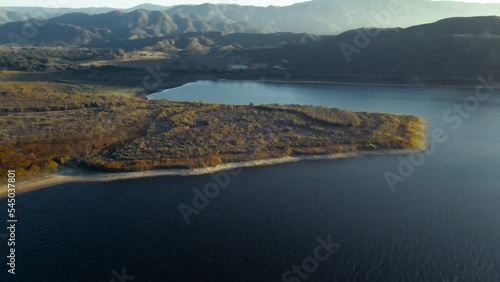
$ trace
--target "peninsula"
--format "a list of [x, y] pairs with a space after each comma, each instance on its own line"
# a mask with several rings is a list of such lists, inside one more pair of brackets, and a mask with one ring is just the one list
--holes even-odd
[[78, 163], [80, 167], [98, 171], [115, 172], [151, 171], [165, 169], [193, 169], [219, 166], [223, 164], [320, 155], [401, 149], [425, 150], [427, 142], [426, 131], [427, 122], [416, 116], [379, 113], [357, 112], [325, 107], [290, 105], [234, 105], [163, 101], [149, 101], [141, 97], [107, 94], [98, 94], [102, 89], [61, 82], [5, 81], [0, 86], [0, 121], [3, 126], [0, 130], [0, 167], [4, 170], [15, 169], [18, 176], [32, 178], [43, 173], [55, 171], [61, 166]]

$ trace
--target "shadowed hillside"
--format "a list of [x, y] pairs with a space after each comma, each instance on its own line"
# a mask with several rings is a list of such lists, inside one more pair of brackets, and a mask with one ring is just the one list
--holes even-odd
[[23, 26], [30, 25], [30, 22], [20, 22], [8, 23], [0, 26], [0, 44], [48, 44], [62, 41], [65, 45], [76, 46], [88, 44], [92, 42], [125, 39], [133, 39], [164, 36], [169, 35], [177, 35], [188, 32], [199, 32], [222, 31], [233, 33], [266, 33], [277, 31], [271, 28], [261, 28], [245, 22], [237, 23], [222, 21], [210, 21], [197, 16], [185, 14], [178, 14], [172, 15], [158, 11], [137, 10], [127, 13], [116, 11], [104, 14], [90, 15], [82, 13], [67, 14], [50, 19], [47, 24], [37, 30], [36, 35], [31, 38], [22, 37]]
[[[388, 29], [367, 28], [351, 30], [336, 36], [284, 33], [261, 34], [255, 33], [193, 32], [155, 37], [153, 29], [145, 28], [153, 22], [159, 22], [155, 15], [163, 19], [170, 19], [166, 13], [137, 11], [132, 13], [113, 12], [108, 15], [123, 20], [126, 25], [113, 24], [107, 28], [114, 31], [106, 35], [98, 27], [108, 22], [101, 15], [91, 16], [80, 14], [81, 18], [63, 16], [59, 19], [68, 23], [57, 23], [58, 28], [72, 30], [75, 37], [69, 41], [73, 43], [88, 41], [84, 46], [94, 48], [61, 48], [72, 52], [34, 47], [24, 47], [15, 52], [6, 47], [0, 49], [0, 61], [5, 62], [3, 68], [30, 71], [36, 70], [47, 71], [86, 68], [94, 66], [112, 65], [117, 72], [122, 67], [143, 69], [153, 66], [161, 67], [161, 71], [183, 75], [187, 74], [194, 79], [198, 77], [241, 79], [315, 80], [328, 81], [411, 84], [468, 85], [477, 83], [477, 76], [500, 72], [500, 18], [496, 16], [446, 19], [433, 23], [404, 28]], [[54, 40], [62, 36], [42, 29], [36, 40]], [[175, 32], [170, 24], [157, 26], [157, 32]], [[128, 39], [134, 33], [140, 34], [146, 38]], [[16, 23], [0, 26], [0, 32], [10, 26]], [[80, 24], [86, 27], [78, 27], [72, 24]], [[97, 54], [94, 59], [88, 54]], [[44, 64], [51, 67], [43, 69]]]
[[406, 27], [418, 24], [427, 23], [450, 17], [463, 17], [500, 15], [500, 4], [482, 4], [447, 1], [413, 0], [396, 1], [388, 0], [314, 0], [283, 7], [271, 6], [267, 7], [249, 6], [242, 6], [234, 4], [217, 4], [181, 5], [170, 7], [148, 4], [143, 4], [127, 9], [97, 8], [67, 9], [69, 8], [49, 9], [33, 7], [16, 7], [0, 8], [0, 24], [10, 22], [24, 20], [34, 17], [50, 18], [65, 14], [84, 13], [89, 14], [108, 13], [114, 10], [126, 13], [139, 10], [144, 10], [166, 12], [172, 17], [176, 15], [191, 16], [209, 23], [210, 27], [216, 27], [218, 31], [234, 32], [248, 32], [241, 29], [251, 27], [254, 31], [265, 32], [275, 31], [286, 32], [324, 34], [337, 34], [352, 29], [367, 27]]
[[357, 79], [355, 78], [373, 76], [374, 81], [394, 78], [393, 82], [402, 83], [417, 83], [421, 80], [429, 81], [436, 80], [443, 84], [469, 80], [477, 81], [477, 76], [500, 72], [500, 17], [474, 17], [472, 18], [454, 18], [442, 20], [432, 24], [421, 25], [403, 29], [361, 29], [349, 31], [337, 36], [322, 37], [322, 40], [299, 45], [291, 45], [280, 48], [261, 50], [257, 52], [246, 50], [232, 52], [234, 56], [242, 56], [257, 64], [264, 61], [270, 64], [278, 65], [287, 70], [282, 73], [291, 78], [311, 78], [328, 80], [342, 78]]

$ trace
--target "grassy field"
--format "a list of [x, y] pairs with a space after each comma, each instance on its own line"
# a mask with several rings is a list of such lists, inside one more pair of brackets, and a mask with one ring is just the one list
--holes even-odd
[[192, 168], [218, 165], [227, 162], [263, 159], [305, 154], [329, 154], [362, 150], [420, 148], [426, 141], [425, 127], [426, 122], [418, 117], [364, 112], [359, 113], [332, 108], [291, 105], [273, 105], [247, 106], [161, 101], [148, 101], [143, 98], [123, 95], [110, 95], [111, 91], [95, 86], [87, 87], [79, 84], [60, 82], [21, 81], [7, 81], [0, 84], [0, 146], [0, 167], [5, 170], [16, 169], [19, 176], [30, 175], [45, 171], [51, 171], [68, 162], [80, 161], [88, 167], [106, 171], [137, 171], [164, 168]]
[[[129, 80], [124, 80], [122, 75], [121, 79], [116, 78], [112, 75], [108, 75], [104, 76], [102, 72], [98, 70], [90, 71], [81, 71], [47, 72], [32, 73], [17, 71], [2, 71], [0, 74], [0, 82], [2, 91], [16, 92], [21, 91], [25, 93], [29, 93], [33, 90], [38, 90], [42, 89], [49, 92], [64, 93], [111, 94], [133, 96], [143, 91], [140, 83], [134, 83]], [[127, 76], [127, 70], [121, 74]]]
[[133, 96], [143, 96], [166, 89], [179, 86], [197, 79], [189, 75], [181, 74], [172, 74], [158, 70], [156, 65], [152, 64], [142, 68], [99, 67], [86, 69], [57, 71], [58, 72], [34, 72], [12, 71], [0, 71], [0, 83], [4, 89], [9, 89], [37, 87], [46, 83], [53, 83], [49, 90], [59, 91], [65, 93], [66, 89], [71, 88], [79, 93], [94, 94], [113, 94]]

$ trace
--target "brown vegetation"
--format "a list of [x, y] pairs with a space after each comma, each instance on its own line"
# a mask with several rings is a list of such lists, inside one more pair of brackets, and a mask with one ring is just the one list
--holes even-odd
[[71, 160], [81, 160], [92, 168], [109, 171], [131, 171], [178, 167], [201, 167], [218, 165], [226, 162], [272, 158], [303, 154], [325, 154], [374, 149], [414, 148], [426, 137], [422, 129], [424, 121], [417, 117], [374, 113], [361, 113], [321, 107], [290, 105], [245, 106], [161, 101], [149, 102], [140, 98], [112, 95], [82, 94], [77, 86], [52, 82], [12, 83], [0, 85], [0, 121], [2, 125], [0, 132], [0, 167], [4, 169], [17, 169], [19, 175], [26, 175], [43, 171], [50, 171]]
[[45, 83], [1, 83], [0, 88], [0, 122], [1, 126], [0, 131], [0, 167], [7, 169], [16, 169], [18, 175], [22, 176], [40, 171], [50, 170], [69, 160], [95, 154], [107, 146], [133, 138], [139, 135], [152, 116], [151, 105], [142, 99], [115, 95], [102, 96], [98, 95], [80, 94], [74, 86], [50, 82]]
[[[276, 105], [256, 106], [247, 106], [193, 103], [170, 103], [163, 105], [161, 112], [147, 128], [146, 134], [128, 142], [113, 146], [87, 160], [89, 164], [100, 169], [115, 171], [126, 171], [176, 167], [206, 167], [228, 162], [274, 158], [302, 154], [328, 154], [361, 150], [407, 148], [415, 148], [420, 145], [418, 141], [426, 139], [421, 127], [425, 122], [414, 116], [400, 116], [387, 114], [359, 113], [322, 107], [304, 106], [280, 106]], [[141, 167], [137, 166], [137, 160], [141, 160]]]

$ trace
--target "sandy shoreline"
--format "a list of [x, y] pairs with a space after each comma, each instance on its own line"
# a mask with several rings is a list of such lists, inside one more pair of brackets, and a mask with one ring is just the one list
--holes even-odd
[[[363, 151], [325, 155], [318, 155], [296, 156], [270, 159], [228, 163], [213, 167], [192, 169], [168, 169], [136, 172], [102, 173], [96, 172], [85, 174], [78, 174], [79, 170], [64, 169], [58, 172], [40, 177], [40, 178], [17, 182], [16, 191], [17, 195], [22, 193], [66, 183], [75, 182], [105, 182], [119, 180], [133, 179], [164, 176], [189, 176], [209, 174], [217, 172], [248, 167], [252, 167], [274, 165], [301, 161], [324, 160], [342, 159], [355, 157], [368, 156], [403, 155], [418, 153], [426, 149], [421, 149], [401, 149], [387, 150]], [[7, 197], [7, 187], [0, 187], [0, 198]]]

